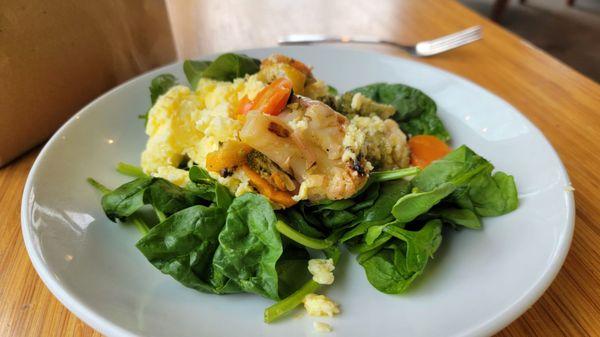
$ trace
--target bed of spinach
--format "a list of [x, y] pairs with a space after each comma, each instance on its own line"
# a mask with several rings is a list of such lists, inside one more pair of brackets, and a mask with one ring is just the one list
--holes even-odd
[[[280, 301], [265, 312], [265, 320], [273, 321], [301, 303], [301, 295], [315, 290], [320, 286], [309, 279], [306, 266], [310, 255], [307, 249], [339, 257], [339, 246], [344, 245], [349, 251], [357, 254], [357, 260], [364, 268], [368, 281], [381, 292], [392, 294], [403, 293], [423, 272], [442, 242], [442, 227], [477, 229], [481, 227], [480, 217], [502, 215], [515, 209], [518, 204], [517, 191], [512, 177], [502, 172], [493, 172], [493, 166], [466, 146], [461, 146], [440, 160], [434, 162], [421, 171], [413, 168], [373, 173], [363, 189], [350, 199], [315, 203], [304, 201], [286, 210], [274, 210], [266, 198], [258, 194], [248, 193], [235, 198], [203, 169], [196, 166], [189, 169], [190, 183], [185, 187], [179, 187], [161, 178], [145, 176], [130, 168], [125, 170], [138, 178], [111, 191], [103, 187], [102, 206], [109, 220], [139, 223], [144, 208], [153, 209], [157, 215], [154, 224], [148, 225], [136, 246], [156, 268], [188, 287], [204, 292], [219, 294], [243, 292], [252, 293]], [[402, 178], [408, 175], [414, 176], [410, 181]]]

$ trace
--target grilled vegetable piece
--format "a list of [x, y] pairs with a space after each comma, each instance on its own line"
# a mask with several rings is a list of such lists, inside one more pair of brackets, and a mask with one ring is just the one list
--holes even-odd
[[246, 160], [248, 165], [252, 170], [260, 175], [264, 179], [279, 190], [292, 192], [298, 189], [293, 179], [274, 162], [263, 154], [257, 151], [251, 151], [247, 156]]
[[397, 112], [394, 107], [387, 104], [379, 103], [360, 93], [347, 92], [338, 99], [335, 100], [335, 106], [336, 110], [350, 116], [354, 115], [367, 116], [377, 116], [383, 119], [389, 118]]
[[233, 168], [244, 163], [248, 154], [252, 151], [252, 148], [238, 141], [230, 141], [223, 143], [219, 150], [209, 153], [206, 159], [206, 166], [207, 170], [215, 172], [220, 172], [224, 170]]
[[252, 111], [248, 113], [245, 124], [240, 133], [241, 140], [266, 156], [274, 162], [283, 170], [289, 173], [301, 184], [298, 199], [308, 199], [313, 201], [325, 199], [337, 200], [351, 197], [366, 182], [368, 171], [363, 162], [353, 160], [343, 160], [344, 151], [343, 140], [349, 123], [348, 119], [321, 102], [301, 97], [295, 97], [291, 104], [278, 116], [269, 116], [256, 111]]

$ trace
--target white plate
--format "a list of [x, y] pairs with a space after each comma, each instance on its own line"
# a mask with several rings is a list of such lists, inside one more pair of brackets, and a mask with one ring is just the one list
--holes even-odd
[[[441, 70], [420, 63], [375, 53], [322, 47], [288, 47], [244, 51], [249, 55], [261, 58], [273, 52], [288, 54], [314, 66], [316, 76], [344, 91], [362, 85], [380, 81], [404, 83], [421, 89], [437, 102], [440, 115], [453, 137], [452, 145], [466, 144], [490, 160], [499, 169], [514, 175], [519, 190], [520, 208], [502, 217], [486, 218], [482, 231], [466, 230], [445, 234], [440, 250], [422, 278], [403, 296], [379, 294], [368, 282], [362, 269], [351, 256], [345, 256], [336, 270], [336, 282], [327, 294], [341, 304], [342, 314], [332, 319], [318, 319], [331, 323], [335, 331], [329, 336], [478, 336], [492, 334], [510, 323], [537, 300], [555, 277], [568, 251], [574, 226], [574, 202], [567, 174], [555, 151], [537, 128], [509, 104], [471, 82]], [[140, 235], [132, 228], [112, 223], [102, 213], [98, 193], [85, 182], [86, 177], [94, 177], [109, 186], [115, 186], [128, 180], [115, 172], [114, 167], [118, 161], [137, 162], [146, 140], [143, 123], [137, 116], [149, 107], [149, 81], [159, 73], [171, 72], [186, 82], [179, 63], [147, 73], [116, 88], [89, 104], [66, 123], [45, 146], [34, 164], [25, 187], [22, 204], [22, 225], [24, 240], [35, 269], [48, 287], [59, 300], [85, 322], [106, 335], [115, 336], [149, 335], [154, 336], [304, 336], [313, 334], [312, 317], [294, 317], [269, 325], [262, 322], [263, 309], [273, 302], [253, 295], [208, 295], [186, 288], [153, 268], [133, 245]]]

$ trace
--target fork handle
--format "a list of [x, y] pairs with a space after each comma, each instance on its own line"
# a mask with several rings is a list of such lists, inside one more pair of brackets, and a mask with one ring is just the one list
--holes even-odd
[[378, 44], [388, 44], [403, 48], [407, 47], [397, 43], [373, 37], [369, 36], [355, 36], [353, 37], [341, 35], [304, 34], [291, 34], [283, 37], [278, 40], [278, 43], [282, 45], [297, 45], [302, 44], [325, 43], [355, 43]]

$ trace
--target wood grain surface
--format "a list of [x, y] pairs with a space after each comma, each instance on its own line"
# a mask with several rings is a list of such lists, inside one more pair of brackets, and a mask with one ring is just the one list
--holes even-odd
[[[576, 227], [571, 250], [561, 271], [549, 289], [531, 309], [501, 332], [498, 336], [600, 336], [600, 144], [600, 85], [587, 78], [486, 19], [468, 10], [456, 2], [443, 0], [366, 1], [330, 0], [290, 1], [256, 1], [207, 0], [199, 2], [175, 1], [168, 3], [180, 57], [191, 57], [203, 53], [272, 45], [279, 35], [293, 32], [322, 33], [372, 34], [405, 42], [412, 42], [445, 34], [474, 25], [483, 25], [485, 32], [484, 40], [449, 53], [420, 61], [443, 68], [470, 79], [513, 104], [541, 129], [557, 150], [566, 166], [575, 189], [576, 209]], [[0, 336], [96, 336], [100, 335], [75, 317], [52, 296], [33, 270], [22, 242], [19, 210], [22, 190], [29, 170], [38, 152], [34, 150], [0, 171]], [[384, 52], [409, 57], [390, 49], [377, 48]]]

